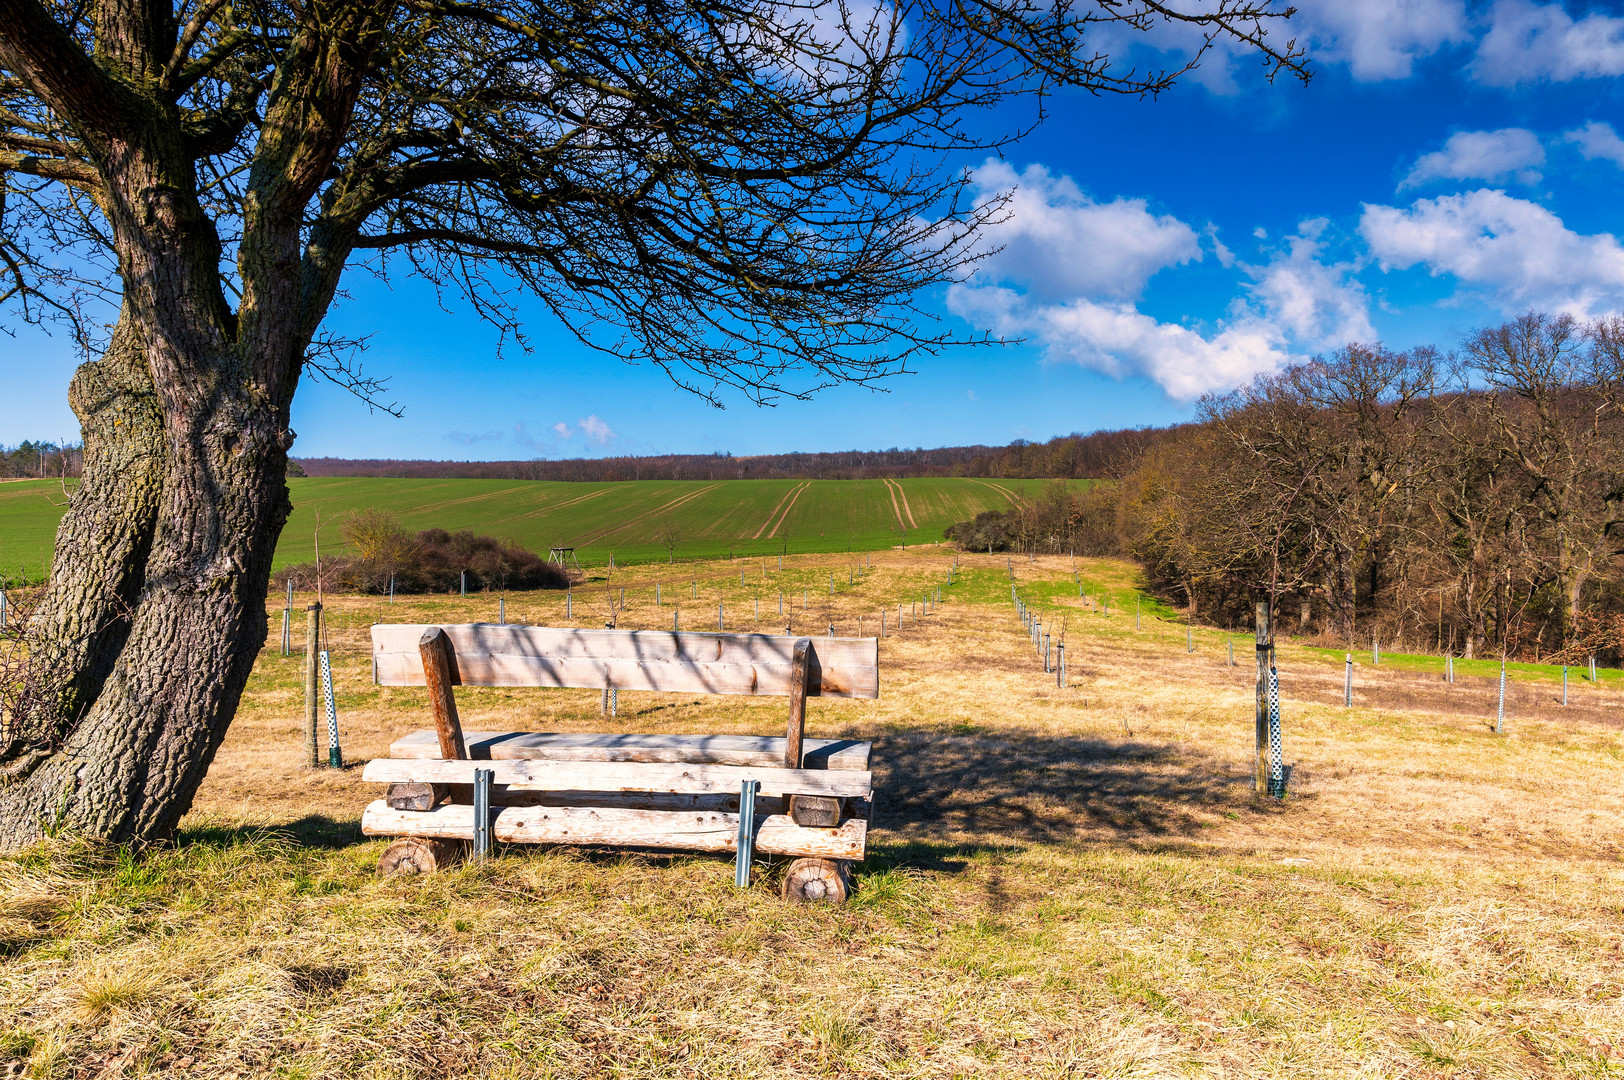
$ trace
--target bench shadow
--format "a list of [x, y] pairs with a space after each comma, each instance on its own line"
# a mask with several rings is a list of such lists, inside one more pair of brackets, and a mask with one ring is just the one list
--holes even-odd
[[311, 814], [291, 822], [274, 825], [252, 826], [230, 826], [206, 824], [183, 828], [176, 834], [175, 842], [178, 847], [201, 845], [224, 848], [255, 841], [268, 836], [282, 838], [302, 848], [337, 850], [368, 842], [373, 839], [362, 835], [359, 820], [336, 820], [323, 814]]
[[1223, 814], [1261, 809], [1253, 796], [1251, 772], [1240, 763], [1219, 759], [1183, 744], [1059, 736], [1022, 729], [954, 729], [896, 731], [875, 738], [872, 762], [876, 786], [875, 826], [883, 846], [897, 845], [928, 864], [957, 862], [979, 850], [1083, 841], [1156, 845], [1197, 835]]

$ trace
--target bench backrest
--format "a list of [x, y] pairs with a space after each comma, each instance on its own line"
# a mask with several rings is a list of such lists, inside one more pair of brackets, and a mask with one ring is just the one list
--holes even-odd
[[[469, 686], [602, 688], [741, 695], [789, 696], [797, 636], [717, 633], [583, 629], [493, 624], [379, 624], [371, 627], [376, 682], [388, 686], [425, 685], [419, 642], [428, 625], [440, 625], [455, 650], [452, 683]], [[809, 637], [813, 654], [806, 695], [877, 699], [879, 690], [878, 642], [872, 638]]]

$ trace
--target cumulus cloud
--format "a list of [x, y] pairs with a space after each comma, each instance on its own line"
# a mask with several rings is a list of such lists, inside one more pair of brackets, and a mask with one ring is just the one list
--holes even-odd
[[[1267, 20], [1265, 26], [1271, 43], [1281, 47], [1295, 38], [1315, 63], [1346, 65], [1354, 80], [1369, 82], [1410, 77], [1415, 63], [1449, 45], [1468, 42], [1473, 33], [1463, 0], [1296, 0], [1297, 14], [1289, 21]], [[1102, 26], [1094, 32], [1099, 49], [1113, 55], [1130, 56], [1140, 50], [1157, 51], [1178, 64], [1190, 60], [1208, 43], [1201, 27], [1181, 22], [1162, 21], [1143, 31], [1115, 25]], [[1262, 71], [1252, 47], [1220, 36], [1204, 51], [1199, 66], [1184, 77], [1214, 93], [1228, 95], [1240, 92], [1244, 81], [1237, 75], [1244, 67]]]
[[957, 315], [1001, 335], [1032, 337], [1042, 343], [1049, 358], [1072, 361], [1117, 377], [1139, 375], [1156, 381], [1172, 397], [1183, 400], [1240, 385], [1259, 372], [1278, 370], [1292, 360], [1277, 329], [1260, 319], [1240, 319], [1207, 336], [1183, 326], [1160, 322], [1123, 302], [1076, 298], [1059, 304], [1037, 304], [1007, 288], [954, 286], [949, 292], [948, 307]]
[[1372, 342], [1377, 336], [1369, 318], [1369, 299], [1354, 275], [1357, 268], [1353, 262], [1327, 263], [1321, 260], [1327, 245], [1322, 238], [1329, 224], [1321, 218], [1304, 222], [1296, 235], [1288, 239], [1286, 249], [1269, 263], [1246, 268], [1255, 281], [1249, 290], [1271, 324], [1289, 333], [1298, 344], [1311, 349], [1330, 349], [1352, 342]]
[[986, 252], [1001, 248], [978, 265], [972, 281], [1009, 281], [1024, 285], [1033, 296], [1057, 298], [1081, 293], [1125, 299], [1137, 298], [1150, 277], [1162, 269], [1203, 258], [1197, 231], [1173, 216], [1152, 214], [1143, 199], [1118, 198], [1106, 203], [1094, 202], [1068, 177], [1054, 177], [1044, 165], [1032, 164], [1019, 174], [1006, 162], [990, 159], [970, 174], [981, 197], [1011, 191], [1004, 220], [986, 231], [983, 238]]
[[600, 446], [604, 445], [618, 436], [607, 423], [594, 414], [577, 422], [581, 435], [588, 440]]
[[1534, 306], [1586, 315], [1618, 307], [1624, 299], [1624, 249], [1612, 234], [1581, 235], [1567, 228], [1559, 217], [1536, 203], [1512, 197], [1500, 190], [1482, 189], [1463, 194], [1418, 200], [1409, 209], [1365, 204], [1359, 229], [1383, 270], [1424, 266], [1433, 276], [1450, 275], [1466, 285], [1481, 289], [1507, 312]]
[[[949, 310], [980, 328], [1003, 337], [1033, 339], [1051, 360], [1078, 363], [1117, 377], [1138, 376], [1158, 382], [1171, 397], [1185, 399], [1240, 385], [1258, 373], [1278, 370], [1294, 359], [1293, 349], [1320, 349], [1376, 337], [1368, 317], [1368, 300], [1350, 262], [1327, 263], [1326, 221], [1307, 220], [1270, 260], [1255, 266], [1239, 263], [1210, 226], [1199, 232], [1173, 216], [1152, 214], [1143, 200], [1119, 198], [1107, 203], [1091, 200], [1070, 180], [1035, 164], [1018, 173], [1002, 162], [988, 161], [972, 177], [983, 195], [1013, 190], [1008, 219], [990, 231], [988, 251], [1002, 244], [969, 278], [948, 290]], [[1149, 279], [1161, 270], [1200, 260], [1209, 247], [1224, 268], [1236, 267], [1242, 292], [1220, 323], [1202, 327], [1158, 321], [1135, 306]]]
[[1624, 142], [1609, 123], [1592, 121], [1564, 135], [1564, 140], [1578, 145], [1583, 156], [1588, 160], [1602, 159], [1624, 168]]
[[1464, 0], [1297, 0], [1299, 32], [1307, 38], [1313, 58], [1321, 62], [1346, 64], [1354, 79], [1365, 82], [1409, 78], [1416, 60], [1436, 53], [1442, 46], [1469, 41], [1470, 33]]
[[1422, 155], [1399, 186], [1401, 190], [1435, 180], [1464, 179], [1495, 181], [1511, 178], [1522, 184], [1538, 183], [1541, 175], [1537, 167], [1544, 163], [1545, 151], [1539, 139], [1533, 132], [1520, 128], [1508, 128], [1491, 131], [1457, 132], [1448, 139], [1442, 149]]
[[561, 421], [553, 424], [553, 429], [561, 439], [567, 440], [572, 437], [573, 431], [570, 425]]
[[1469, 70], [1477, 80], [1490, 85], [1507, 86], [1536, 81], [1569, 81], [1586, 78], [1614, 77], [1624, 73], [1624, 18], [1595, 12], [1574, 20], [1560, 3], [1537, 4], [1527, 0], [1498, 0], [1490, 11], [1488, 32], [1483, 36]]

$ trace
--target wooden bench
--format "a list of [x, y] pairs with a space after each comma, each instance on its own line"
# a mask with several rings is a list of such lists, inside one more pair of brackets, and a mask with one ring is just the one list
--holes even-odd
[[[474, 625], [376, 625], [372, 628], [375, 681], [384, 686], [427, 686], [434, 725], [394, 742], [388, 758], [369, 761], [363, 779], [390, 784], [386, 796], [365, 808], [363, 833], [399, 837], [381, 859], [379, 873], [426, 872], [462, 857], [470, 844], [481, 854], [492, 839], [509, 842], [624, 846], [735, 853], [737, 882], [746, 886], [753, 853], [796, 856], [784, 879], [784, 895], [790, 899], [842, 901], [850, 891], [850, 866], [863, 858], [872, 803], [869, 742], [803, 738], [807, 697], [878, 698], [878, 644], [876, 639]], [[502, 732], [461, 730], [454, 686], [547, 687], [788, 696], [786, 736]]]

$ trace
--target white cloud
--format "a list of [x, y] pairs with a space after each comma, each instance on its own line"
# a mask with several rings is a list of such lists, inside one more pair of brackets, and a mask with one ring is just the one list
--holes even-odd
[[1156, 381], [1172, 397], [1185, 400], [1243, 384], [1258, 372], [1278, 370], [1292, 360], [1277, 329], [1258, 318], [1242, 318], [1208, 336], [1179, 325], [1160, 322], [1125, 303], [1076, 298], [1061, 304], [1036, 305], [1005, 288], [955, 286], [949, 291], [948, 306], [954, 313], [1005, 337], [1027, 336], [1040, 341], [1051, 359], [1072, 361], [1113, 376], [1140, 375]]
[[1321, 237], [1329, 224], [1321, 218], [1304, 222], [1297, 235], [1289, 238], [1287, 250], [1266, 265], [1246, 268], [1255, 280], [1249, 292], [1261, 305], [1270, 323], [1288, 332], [1299, 345], [1313, 349], [1335, 348], [1352, 342], [1373, 342], [1377, 336], [1369, 318], [1367, 293], [1353, 276], [1356, 266], [1350, 262], [1327, 264], [1320, 259], [1326, 245]]
[[[1211, 225], [1199, 232], [1173, 216], [1152, 214], [1143, 200], [1118, 198], [1106, 204], [1091, 200], [1067, 177], [1056, 178], [1040, 164], [1019, 172], [993, 159], [971, 175], [982, 196], [1014, 189], [1007, 220], [988, 231], [987, 249], [1003, 246], [947, 294], [949, 310], [981, 329], [1004, 337], [1033, 339], [1051, 360], [1075, 362], [1114, 376], [1136, 375], [1155, 380], [1171, 397], [1186, 399], [1242, 384], [1260, 372], [1275, 371], [1293, 360], [1292, 348], [1318, 349], [1374, 339], [1365, 292], [1355, 279], [1353, 263], [1324, 263], [1326, 220], [1307, 220], [1270, 261], [1256, 266], [1239, 264]], [[1148, 280], [1161, 270], [1202, 259], [1204, 246], [1210, 248], [1224, 268], [1236, 268], [1249, 279], [1223, 321], [1206, 328], [1161, 322], [1134, 307]]]
[[1356, 81], [1369, 81], [1409, 78], [1416, 60], [1433, 54], [1445, 45], [1465, 42], [1470, 36], [1464, 0], [1297, 0], [1299, 32], [1307, 39], [1312, 57], [1321, 62], [1346, 64]]
[[1564, 140], [1578, 145], [1584, 157], [1588, 160], [1601, 159], [1610, 161], [1624, 169], [1624, 142], [1609, 123], [1592, 121], [1581, 127], [1565, 134]]
[[[1472, 34], [1464, 0], [1296, 0], [1296, 14], [1291, 20], [1263, 20], [1270, 44], [1282, 48], [1294, 38], [1316, 64], [1345, 64], [1356, 81], [1367, 82], [1410, 77], [1416, 61], [1434, 54], [1446, 46], [1470, 41]], [[1138, 50], [1164, 53], [1169, 64], [1186, 62], [1206, 44], [1204, 28], [1186, 23], [1161, 20], [1144, 31], [1109, 24], [1095, 30], [1094, 47], [1115, 57], [1130, 58]], [[1228, 37], [1218, 36], [1202, 56], [1198, 67], [1183, 77], [1217, 94], [1234, 95], [1243, 89], [1238, 72], [1247, 67], [1263, 71], [1256, 49]], [[1210, 9], [1215, 5], [1208, 3], [1191, 6]]]
[[1083, 194], [1069, 177], [1054, 177], [1042, 164], [1029, 165], [1020, 175], [1006, 162], [990, 159], [970, 174], [982, 198], [1013, 189], [1004, 220], [984, 232], [984, 250], [1003, 248], [979, 264], [972, 279], [978, 282], [1005, 281], [1023, 284], [1034, 296], [1063, 297], [1084, 293], [1126, 299], [1138, 297], [1149, 278], [1161, 269], [1203, 258], [1197, 232], [1174, 216], [1151, 214], [1144, 199], [1118, 199], [1100, 204]]
[[561, 421], [553, 424], [553, 429], [561, 439], [570, 439], [573, 433], [573, 429], [566, 423]]
[[577, 422], [582, 436], [588, 440], [602, 447], [617, 436], [607, 423], [594, 414]]
[[1481, 83], [1504, 86], [1540, 80], [1561, 81], [1624, 75], [1624, 18], [1594, 12], [1576, 20], [1568, 15], [1561, 3], [1539, 5], [1527, 0], [1497, 0], [1489, 15], [1489, 27], [1468, 70]]
[[1533, 132], [1520, 128], [1508, 128], [1491, 131], [1458, 132], [1450, 136], [1442, 149], [1422, 155], [1399, 186], [1400, 190], [1438, 179], [1471, 179], [1495, 181], [1511, 177], [1524, 184], [1538, 183], [1540, 176], [1537, 166], [1544, 164], [1545, 153], [1539, 139]]
[[1464, 284], [1482, 288], [1507, 312], [1535, 306], [1586, 315], [1616, 308], [1624, 301], [1624, 249], [1612, 234], [1583, 235], [1568, 229], [1554, 213], [1530, 201], [1514, 198], [1499, 190], [1483, 189], [1459, 195], [1419, 200], [1408, 209], [1366, 204], [1359, 229], [1383, 270], [1425, 266], [1433, 276], [1451, 275]]

